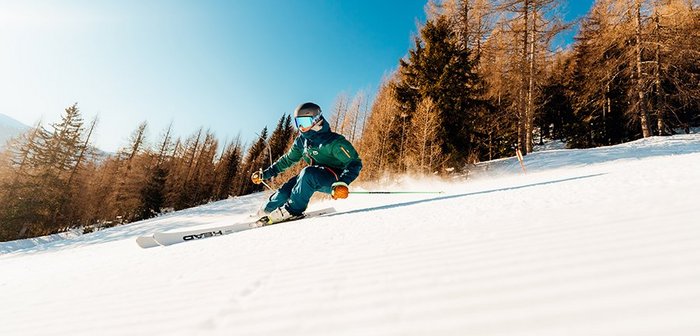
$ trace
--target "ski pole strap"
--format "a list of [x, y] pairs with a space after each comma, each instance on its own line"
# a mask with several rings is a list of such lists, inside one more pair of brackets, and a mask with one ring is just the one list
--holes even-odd
[[349, 193], [352, 194], [442, 194], [445, 192], [441, 191], [353, 191]]

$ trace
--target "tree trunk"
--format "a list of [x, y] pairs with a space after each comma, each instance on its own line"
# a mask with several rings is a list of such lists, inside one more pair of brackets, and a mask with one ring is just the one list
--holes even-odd
[[607, 83], [609, 84], [605, 86], [605, 102], [603, 108], [603, 129], [605, 132], [605, 145], [612, 145], [612, 141], [610, 137], [610, 131], [608, 128], [608, 117], [612, 110], [612, 102], [610, 99], [610, 82]]
[[462, 0], [460, 20], [461, 22], [461, 37], [463, 46], [466, 50], [470, 48], [470, 43], [469, 39], [470, 35], [469, 18], [470, 12], [469, 14], [470, 7], [469, 0]]
[[527, 141], [529, 137], [527, 135], [527, 123], [526, 121], [528, 113], [527, 109], [528, 105], [526, 98], [529, 86], [528, 76], [526, 75], [525, 70], [528, 65], [529, 20], [529, 16], [530, 0], [525, 0], [523, 7], [523, 20], [524, 20], [522, 59], [522, 84], [519, 96], [520, 104], [518, 120], [518, 147], [523, 154], [527, 154]]
[[532, 29], [529, 34], [530, 38], [529, 55], [528, 84], [526, 114], [526, 139], [525, 154], [532, 152], [533, 148], [533, 140], [534, 108], [534, 88], [535, 66], [535, 46], [536, 24], [536, 12], [533, 10], [531, 17], [532, 25]]
[[657, 121], [657, 131], [659, 136], [666, 135], [665, 119], [662, 106], [661, 105], [662, 98], [661, 77], [661, 67], [660, 63], [661, 59], [660, 55], [661, 51], [660, 25], [657, 4], [654, 4], [655, 40], [656, 45], [655, 48], [654, 91], [654, 107], [656, 111]]
[[160, 148], [157, 161], [156, 167], [160, 167], [163, 162], [164, 162], [166, 154], [166, 152], [168, 149], [171, 139], [172, 126], [172, 122], [171, 122], [168, 127], [166, 132], [164, 136], [163, 142]]
[[637, 105], [637, 110], [642, 130], [642, 134], [644, 138], [652, 136], [649, 125], [649, 113], [645, 106], [644, 81], [642, 69], [642, 33], [641, 10], [641, 0], [635, 0], [635, 13], [636, 35], [636, 61], [637, 83], [638, 100]]

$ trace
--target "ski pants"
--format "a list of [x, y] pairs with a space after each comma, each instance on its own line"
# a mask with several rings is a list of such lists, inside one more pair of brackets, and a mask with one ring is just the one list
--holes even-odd
[[270, 198], [265, 207], [265, 212], [270, 212], [286, 204], [289, 212], [294, 215], [300, 215], [305, 211], [314, 192], [318, 191], [329, 194], [331, 193], [331, 185], [338, 180], [336, 174], [329, 168], [314, 165], [305, 167], [298, 175], [293, 177], [279, 188]]

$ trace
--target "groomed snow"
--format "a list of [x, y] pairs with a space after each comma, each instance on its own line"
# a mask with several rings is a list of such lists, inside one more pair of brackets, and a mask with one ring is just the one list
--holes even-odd
[[651, 138], [617, 146], [585, 150], [548, 150], [526, 156], [527, 175], [513, 158], [478, 165], [466, 181], [441, 182], [408, 178], [381, 189], [444, 190], [443, 195], [352, 195], [348, 200], [315, 202], [311, 208], [335, 206], [337, 214], [165, 247], [140, 249], [134, 241], [137, 236], [159, 230], [172, 230], [245, 221], [265, 195], [260, 194], [223, 201], [146, 221], [89, 234], [0, 243], [0, 335], [537, 335], [700, 335], [700, 135], [682, 135], [665, 138]]

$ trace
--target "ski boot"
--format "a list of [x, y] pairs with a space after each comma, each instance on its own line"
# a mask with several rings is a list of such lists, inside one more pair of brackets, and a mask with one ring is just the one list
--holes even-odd
[[267, 215], [260, 218], [256, 223], [257, 227], [268, 225], [277, 224], [277, 223], [289, 221], [299, 219], [304, 217], [304, 214], [299, 215], [295, 215], [289, 212], [285, 205], [274, 210]]

